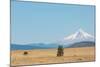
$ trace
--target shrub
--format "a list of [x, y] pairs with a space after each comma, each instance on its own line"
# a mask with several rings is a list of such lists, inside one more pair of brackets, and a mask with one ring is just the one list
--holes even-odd
[[64, 50], [62, 45], [60, 45], [58, 46], [57, 55], [58, 57], [63, 56], [64, 52], [63, 53]]
[[24, 55], [27, 55], [29, 53], [26, 51], [25, 50]]

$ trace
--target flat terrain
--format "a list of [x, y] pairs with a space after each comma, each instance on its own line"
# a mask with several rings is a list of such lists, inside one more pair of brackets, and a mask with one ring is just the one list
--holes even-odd
[[[67, 62], [65, 63], [75, 62], [79, 62], [90, 61], [94, 61], [95, 59], [95, 48], [93, 47], [83, 47], [81, 48], [65, 48], [64, 51], [64, 56], [60, 57], [58, 57], [56, 56], [57, 52], [57, 49], [44, 49], [30, 50], [21, 50], [11, 51], [11, 64], [12, 66], [23, 65], [29, 65], [44, 64], [59, 63], [63, 63]], [[26, 55], [22, 54], [26, 51], [29, 53]]]

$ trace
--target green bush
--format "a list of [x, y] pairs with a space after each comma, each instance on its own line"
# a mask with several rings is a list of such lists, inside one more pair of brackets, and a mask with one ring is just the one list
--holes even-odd
[[59, 45], [58, 47], [57, 54], [58, 58], [59, 57], [64, 55], [64, 50], [62, 45]]

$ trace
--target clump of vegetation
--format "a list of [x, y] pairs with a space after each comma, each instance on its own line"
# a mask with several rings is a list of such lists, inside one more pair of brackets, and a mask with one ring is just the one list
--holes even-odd
[[57, 56], [59, 57], [64, 55], [64, 49], [62, 45], [59, 45], [58, 47]]
[[80, 60], [82, 60], [82, 58], [77, 59]]
[[26, 51], [25, 50], [24, 55], [28, 55], [28, 52]]

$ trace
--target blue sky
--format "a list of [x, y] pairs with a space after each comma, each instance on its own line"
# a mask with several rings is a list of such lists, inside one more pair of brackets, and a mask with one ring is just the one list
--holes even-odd
[[91, 6], [87, 5], [83, 6], [84, 5], [79, 5], [63, 4], [53, 4], [43, 3], [27, 2], [20, 2], [12, 1], [11, 4], [11, 40], [12, 38], [11, 42], [14, 43], [20, 44], [33, 43], [51, 43], [56, 42], [63, 38], [64, 37], [69, 35], [73, 33], [79, 29], [80, 28], [81, 28], [87, 32], [93, 35], [94, 35], [94, 31], [95, 17], [95, 6]]

